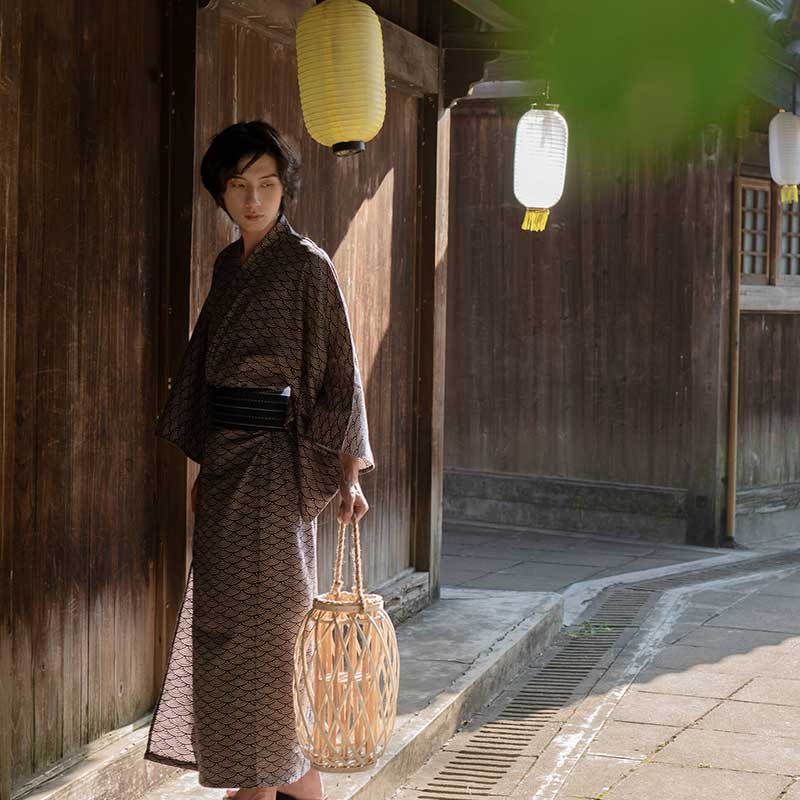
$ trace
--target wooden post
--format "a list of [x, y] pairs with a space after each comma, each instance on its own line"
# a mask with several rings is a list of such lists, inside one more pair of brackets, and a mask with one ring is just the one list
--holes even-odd
[[[689, 166], [687, 192], [692, 217], [687, 224], [687, 250], [695, 260], [691, 290], [691, 445], [688, 452], [687, 543], [706, 546], [718, 546], [722, 535], [724, 490], [723, 481], [726, 448], [724, 375], [725, 353], [726, 293], [730, 246], [730, 193], [732, 170], [727, 133], [716, 126], [705, 126], [699, 160]], [[695, 237], [695, 228], [702, 233]], [[704, 225], [698, 224], [705, 217]]]
[[[444, 397], [445, 361], [448, 210], [449, 201], [450, 111], [443, 105], [441, 86], [441, 51], [437, 94], [424, 96], [420, 101], [420, 126], [418, 140], [418, 174], [417, 253], [415, 275], [414, 400], [412, 503], [412, 562], [416, 570], [430, 572], [429, 595], [431, 602], [440, 596], [439, 569], [441, 556]], [[436, 0], [423, 6], [423, 37], [438, 45], [441, 40], [442, 18], [442, 1]]]
[[[737, 259], [732, 259], [730, 310], [729, 418], [726, 487], [726, 523], [724, 535], [725, 543], [729, 546], [733, 543], [735, 535], [738, 447], [738, 419], [739, 373], [740, 315], [740, 269]], [[737, 221], [741, 216], [741, 192], [737, 192], [735, 200], [735, 212]]]
[[[726, 474], [726, 522], [723, 544], [730, 547], [735, 545], [738, 448], [739, 371], [740, 356], [741, 290], [741, 268], [738, 257], [741, 239], [742, 193], [737, 184], [734, 200], [734, 210], [733, 229], [735, 233], [735, 245], [732, 249], [731, 260], [730, 333], [728, 448]], [[734, 176], [736, 185], [741, 171], [742, 151], [742, 142], [749, 133], [749, 116], [746, 106], [744, 112], [740, 111], [737, 127], [737, 147], [736, 166]], [[774, 274], [774, 270], [770, 264], [770, 272]]]
[[[0, 162], [5, 166], [0, 171], [0, 196], [3, 200], [0, 222], [0, 239], [3, 243], [3, 257], [0, 263], [0, 306], [3, 322], [0, 332], [0, 380], [3, 391], [0, 411], [0, 677], [0, 754], [0, 800], [10, 800], [12, 789], [13, 686], [13, 656], [14, 618], [12, 611], [14, 554], [16, 396], [18, 206], [17, 197], [20, 132], [22, 9], [22, 0], [7, 0], [0, 11], [0, 75], [4, 76], [4, 89], [0, 93]], [[18, 552], [17, 560], [27, 557], [24, 551]]]
[[[153, 414], [153, 429], [166, 397], [172, 373], [177, 367], [188, 340], [189, 328], [192, 220], [194, 176], [194, 160], [196, 0], [173, 0], [166, 5], [163, 30], [167, 51], [163, 98], [161, 186], [161, 215], [162, 220], [158, 334], [158, 405]], [[157, 522], [159, 541], [159, 552], [157, 568], [154, 664], [155, 685], [160, 685], [186, 581], [188, 552], [187, 519], [188, 494], [186, 458], [171, 445], [159, 439], [156, 446], [157, 474]]]

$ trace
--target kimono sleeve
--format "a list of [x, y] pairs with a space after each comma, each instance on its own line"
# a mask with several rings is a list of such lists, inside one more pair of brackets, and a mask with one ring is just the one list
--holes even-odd
[[179, 447], [185, 455], [198, 463], [202, 463], [204, 452], [204, 445], [208, 426], [207, 395], [205, 376], [205, 368], [208, 330], [206, 314], [201, 312], [185, 350], [177, 373], [173, 376], [171, 388], [157, 423], [154, 433]]
[[306, 284], [305, 309], [305, 360], [310, 369], [313, 401], [305, 421], [303, 433], [314, 447], [332, 454], [346, 453], [359, 459], [359, 474], [374, 471], [375, 465], [370, 443], [363, 386], [347, 308], [334, 265], [324, 253], [312, 257]]
[[155, 434], [178, 446], [187, 457], [201, 464], [204, 458], [205, 442], [210, 424], [207, 400], [206, 362], [209, 340], [210, 311], [209, 307], [213, 293], [220, 288], [219, 266], [229, 251], [230, 246], [223, 249], [217, 256], [213, 266], [211, 287], [201, 309], [177, 370], [172, 377], [171, 388], [157, 421]]

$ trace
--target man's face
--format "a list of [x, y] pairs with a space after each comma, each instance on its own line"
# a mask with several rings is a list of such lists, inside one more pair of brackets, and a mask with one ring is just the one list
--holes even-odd
[[238, 174], [229, 179], [223, 194], [223, 198], [227, 211], [242, 231], [257, 232], [272, 225], [278, 217], [283, 191], [275, 159], [267, 154], [262, 155], [243, 172], [241, 171], [253, 155], [249, 154], [241, 159], [237, 166]]

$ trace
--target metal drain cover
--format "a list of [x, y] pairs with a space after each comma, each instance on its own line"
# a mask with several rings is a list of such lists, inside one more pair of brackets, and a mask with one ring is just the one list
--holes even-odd
[[586, 696], [634, 633], [638, 622], [657, 597], [656, 592], [614, 587], [601, 594], [590, 607], [588, 619], [560, 633], [553, 645], [532, 665], [524, 670], [487, 707], [460, 730], [393, 796], [393, 800], [463, 800], [482, 797], [508, 797], [573, 712], [578, 702]]

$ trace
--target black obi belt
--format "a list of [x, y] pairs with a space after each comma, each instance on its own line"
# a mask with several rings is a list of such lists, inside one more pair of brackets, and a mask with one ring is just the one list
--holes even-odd
[[281, 390], [273, 390], [256, 387], [239, 387], [207, 385], [208, 408], [212, 426], [231, 429], [252, 430], [283, 429], [288, 415], [291, 387], [287, 386]]

